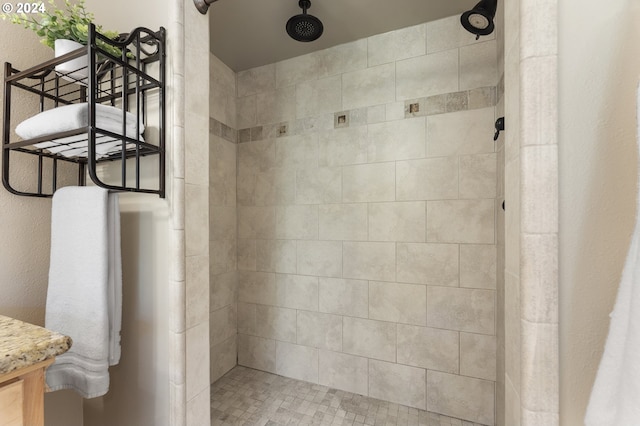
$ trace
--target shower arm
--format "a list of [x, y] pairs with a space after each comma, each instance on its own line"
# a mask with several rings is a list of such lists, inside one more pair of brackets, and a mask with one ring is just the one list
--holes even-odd
[[205, 15], [207, 12], [209, 8], [209, 6], [217, 0], [194, 0], [194, 4], [197, 9], [201, 14]]
[[304, 15], [305, 14], [306, 16], [308, 8], [310, 8], [310, 3], [312, 3], [308, 0], [301, 0], [303, 1], [299, 1], [299, 6], [302, 10]]

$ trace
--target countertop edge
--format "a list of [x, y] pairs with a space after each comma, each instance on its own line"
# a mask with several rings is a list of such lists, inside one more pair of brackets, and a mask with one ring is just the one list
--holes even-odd
[[15, 319], [0, 315], [0, 375], [8, 374], [19, 369], [28, 367], [55, 357], [68, 351], [72, 344], [72, 339], [68, 336], [28, 323]]

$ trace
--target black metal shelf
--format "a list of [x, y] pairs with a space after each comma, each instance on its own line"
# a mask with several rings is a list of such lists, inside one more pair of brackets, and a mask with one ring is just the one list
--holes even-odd
[[[2, 168], [3, 184], [8, 191], [16, 195], [36, 197], [51, 197], [60, 183], [60, 162], [77, 165], [77, 185], [85, 185], [87, 174], [96, 185], [113, 191], [148, 193], [165, 197], [165, 147], [166, 135], [165, 80], [165, 30], [152, 31], [141, 26], [113, 41], [96, 32], [95, 25], [89, 27], [89, 43], [81, 48], [22, 71], [15, 69], [9, 62], [5, 63], [3, 131], [3, 161]], [[23, 140], [14, 136], [15, 124], [11, 120], [18, 105], [33, 105], [32, 116], [51, 109], [80, 103], [87, 103], [87, 126]], [[12, 179], [16, 172], [12, 167], [12, 159], [19, 154], [37, 155], [37, 169], [32, 182], [27, 179], [27, 189], [15, 187], [24, 184], [23, 179]], [[98, 127], [96, 106], [101, 104], [117, 108], [122, 114], [122, 133], [118, 133]], [[147, 163], [157, 170], [157, 185], [148, 188], [141, 180], [142, 157], [155, 157]], [[120, 176], [107, 181], [98, 176], [97, 164], [121, 161]], [[86, 142], [86, 155], [65, 155], [34, 145], [53, 141], [60, 149], [74, 148]], [[88, 66], [68, 72], [56, 71], [56, 66], [82, 57], [86, 58]], [[133, 136], [126, 129], [128, 112], [137, 118], [136, 130], [145, 125], [144, 133]], [[98, 154], [99, 147], [104, 143], [117, 144], [118, 151]], [[107, 45], [117, 48], [122, 52], [118, 58], [104, 49]], [[149, 108], [150, 99], [157, 100], [157, 111]], [[84, 70], [83, 77], [77, 75]]]

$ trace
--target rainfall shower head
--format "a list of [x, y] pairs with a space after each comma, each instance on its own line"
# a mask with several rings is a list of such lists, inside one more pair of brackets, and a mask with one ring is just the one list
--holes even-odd
[[481, 0], [472, 10], [464, 12], [461, 17], [461, 23], [466, 30], [477, 35], [477, 38], [482, 35], [487, 35], [492, 33], [494, 29], [493, 19], [495, 15], [497, 7], [497, 0]]
[[303, 11], [303, 13], [294, 16], [289, 19], [286, 25], [286, 32], [295, 40], [303, 42], [310, 42], [319, 38], [323, 32], [323, 24], [317, 17], [307, 14], [307, 10], [312, 6], [310, 0], [299, 0], [299, 6]]

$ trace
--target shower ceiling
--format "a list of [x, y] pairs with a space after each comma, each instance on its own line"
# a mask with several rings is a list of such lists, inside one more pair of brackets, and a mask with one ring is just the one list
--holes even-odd
[[235, 71], [239, 71], [275, 62], [377, 34], [462, 13], [475, 5], [478, 0], [313, 0], [309, 13], [318, 17], [324, 24], [324, 33], [318, 40], [308, 43], [301, 43], [291, 39], [286, 33], [285, 26], [290, 17], [301, 12], [297, 0], [219, 0], [212, 4], [208, 13], [211, 25], [210, 36], [210, 49], [220, 59]]

